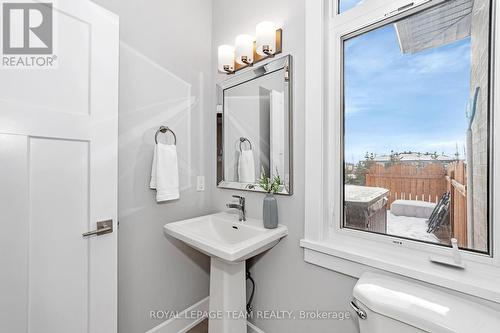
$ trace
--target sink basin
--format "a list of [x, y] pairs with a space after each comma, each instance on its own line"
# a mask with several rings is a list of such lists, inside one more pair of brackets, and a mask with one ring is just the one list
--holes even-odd
[[249, 218], [244, 222], [239, 222], [237, 215], [225, 213], [214, 214], [168, 224], [164, 226], [166, 233], [180, 240], [211, 257], [210, 276], [210, 298], [209, 302], [210, 312], [221, 316], [209, 316], [209, 333], [247, 333], [246, 308], [246, 260], [276, 245], [282, 237], [287, 236], [288, 230], [286, 226], [280, 225], [275, 229], [264, 229], [262, 220]]
[[236, 215], [225, 213], [214, 214], [168, 224], [164, 226], [166, 233], [176, 238], [181, 240], [200, 251], [212, 257], [216, 257], [229, 262], [235, 262], [244, 261], [272, 247], [283, 237], [287, 235], [288, 231], [286, 226], [280, 225], [275, 229], [264, 229], [262, 220], [248, 218], [246, 222], [239, 222]]

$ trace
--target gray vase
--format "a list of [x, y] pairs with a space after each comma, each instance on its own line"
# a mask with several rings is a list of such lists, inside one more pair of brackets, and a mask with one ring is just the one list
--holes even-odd
[[277, 201], [273, 194], [267, 194], [263, 201], [263, 219], [264, 227], [268, 229], [273, 229], [277, 228], [278, 224], [278, 214]]

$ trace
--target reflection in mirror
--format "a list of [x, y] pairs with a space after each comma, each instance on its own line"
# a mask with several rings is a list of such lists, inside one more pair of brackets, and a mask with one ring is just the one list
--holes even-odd
[[486, 253], [490, 251], [488, 216], [489, 207], [490, 117], [489, 112], [490, 0], [450, 0], [392, 23], [346, 37], [344, 41], [344, 227], [449, 246], [451, 238], [456, 238], [461, 248]]
[[234, 188], [259, 191], [259, 178], [263, 175], [270, 177], [279, 176], [284, 183], [280, 190], [280, 194], [290, 194], [290, 139], [289, 135], [290, 115], [289, 105], [288, 56], [254, 69], [250, 72], [239, 74], [221, 87], [222, 109], [218, 114], [218, 143], [219, 147], [218, 173], [219, 187]]

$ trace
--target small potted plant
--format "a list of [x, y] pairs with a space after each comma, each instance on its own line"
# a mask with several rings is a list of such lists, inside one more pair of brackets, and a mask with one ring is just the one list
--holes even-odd
[[277, 228], [278, 224], [278, 214], [277, 201], [273, 194], [278, 193], [282, 184], [281, 178], [278, 173], [273, 179], [266, 176], [264, 171], [262, 171], [261, 176], [259, 183], [260, 187], [267, 193], [263, 201], [263, 215], [264, 227], [268, 229], [272, 229]]

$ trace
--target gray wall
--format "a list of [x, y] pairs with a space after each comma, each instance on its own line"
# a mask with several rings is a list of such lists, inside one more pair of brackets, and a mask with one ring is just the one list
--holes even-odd
[[[304, 124], [306, 113], [304, 109], [305, 29], [304, 0], [256, 0], [251, 3], [232, 0], [215, 0], [213, 8], [213, 48], [214, 56], [219, 44], [233, 44], [235, 36], [240, 33], [254, 34], [255, 25], [264, 20], [271, 20], [284, 25], [284, 52], [292, 54], [294, 61], [293, 86], [294, 101], [294, 176], [295, 186], [294, 195], [290, 197], [278, 197], [279, 205], [280, 223], [287, 225], [289, 229], [289, 235], [274, 248], [249, 263], [257, 284], [254, 306], [256, 310], [336, 310], [343, 311], [347, 309], [355, 279], [305, 263], [303, 259], [303, 251], [299, 246], [299, 241], [304, 235]], [[314, 320], [304, 321], [269, 320], [258, 319], [254, 322], [267, 333], [300, 333], [304, 332], [325, 333], [335, 332], [346, 333], [357, 332], [355, 323], [351, 320], [339, 321]], [[223, 210], [225, 203], [229, 201], [232, 194], [243, 194], [247, 199], [249, 216], [261, 217], [263, 194], [215, 189], [215, 178], [210, 186], [213, 191], [213, 203], [215, 210]], [[216, 74], [216, 82], [225, 79], [224, 75]], [[211, 141], [215, 143], [215, 128], [213, 128]], [[217, 67], [214, 59], [212, 67], [214, 74]], [[211, 165], [215, 168], [216, 162], [213, 157]], [[215, 111], [212, 112], [215, 120]]]
[[[161, 321], [149, 320], [149, 310], [183, 310], [208, 295], [209, 277], [208, 258], [165, 236], [161, 229], [165, 223], [224, 209], [232, 194], [244, 194], [248, 200], [249, 216], [261, 217], [263, 195], [216, 189], [215, 114], [215, 83], [226, 77], [216, 74], [216, 47], [223, 43], [232, 44], [238, 33], [254, 33], [255, 24], [268, 18], [284, 25], [284, 51], [294, 56], [294, 146], [295, 194], [290, 197], [279, 197], [280, 222], [289, 226], [289, 236], [274, 248], [248, 263], [258, 285], [254, 303], [256, 309], [277, 310], [346, 310], [355, 279], [305, 263], [299, 243], [304, 227], [304, 27], [304, 0], [256, 0], [250, 5], [242, 1], [222, 0], [210, 0], [149, 0], [145, 1], [97, 0], [95, 1], [119, 15], [121, 23], [120, 95], [119, 246], [119, 333], [139, 333], [158, 325]], [[154, 131], [161, 123], [170, 126], [177, 132], [181, 175], [181, 200], [159, 205], [154, 202], [154, 193], [148, 189]], [[357, 332], [354, 321], [326, 321], [318, 320], [300, 321], [256, 320], [256, 324], [268, 333], [337, 332], [348, 333]], [[205, 175], [207, 179], [207, 192], [195, 191], [196, 175]]]
[[[149, 310], [183, 310], [207, 296], [209, 284], [209, 262], [207, 257], [165, 236], [162, 229], [165, 223], [204, 214], [210, 213], [209, 192], [196, 192], [196, 175], [214, 176], [204, 168], [210, 165], [211, 142], [207, 138], [208, 109], [213, 85], [211, 77], [211, 0], [145, 0], [139, 1], [125, 0], [97, 0], [97, 2], [120, 16], [121, 30], [120, 66], [119, 155], [119, 333], [140, 333], [160, 324], [160, 320], [149, 320]], [[163, 204], [155, 204], [154, 192], [148, 189], [155, 130], [162, 124], [171, 126], [177, 133], [181, 194], [180, 200]]]
[[[290, 197], [279, 196], [280, 222], [288, 226], [290, 234], [270, 251], [250, 261], [249, 265], [257, 284], [254, 306], [256, 310], [347, 310], [355, 279], [305, 263], [299, 243], [304, 231], [304, 125], [306, 114], [304, 99], [305, 60], [304, 37], [304, 0], [259, 0], [249, 3], [238, 0], [94, 0], [120, 16], [121, 25], [120, 86], [119, 254], [119, 333], [141, 333], [161, 323], [148, 317], [150, 310], [183, 310], [208, 295], [209, 277], [209, 259], [163, 234], [162, 226], [168, 222], [222, 210], [233, 194], [242, 194], [247, 197], [249, 217], [261, 217], [263, 194], [216, 189], [215, 114], [215, 84], [226, 77], [216, 73], [216, 47], [224, 43], [233, 44], [235, 36], [240, 33], [254, 34], [255, 25], [262, 20], [272, 20], [284, 25], [284, 51], [294, 56], [294, 176], [295, 194]], [[154, 202], [154, 193], [148, 187], [154, 132], [161, 123], [170, 126], [177, 132], [181, 179], [181, 200], [159, 205]], [[293, 321], [256, 319], [255, 323], [267, 333], [337, 332], [342, 333], [357, 333], [355, 320], [336, 321], [316, 320]], [[196, 175], [206, 175], [207, 192], [195, 192]]]

